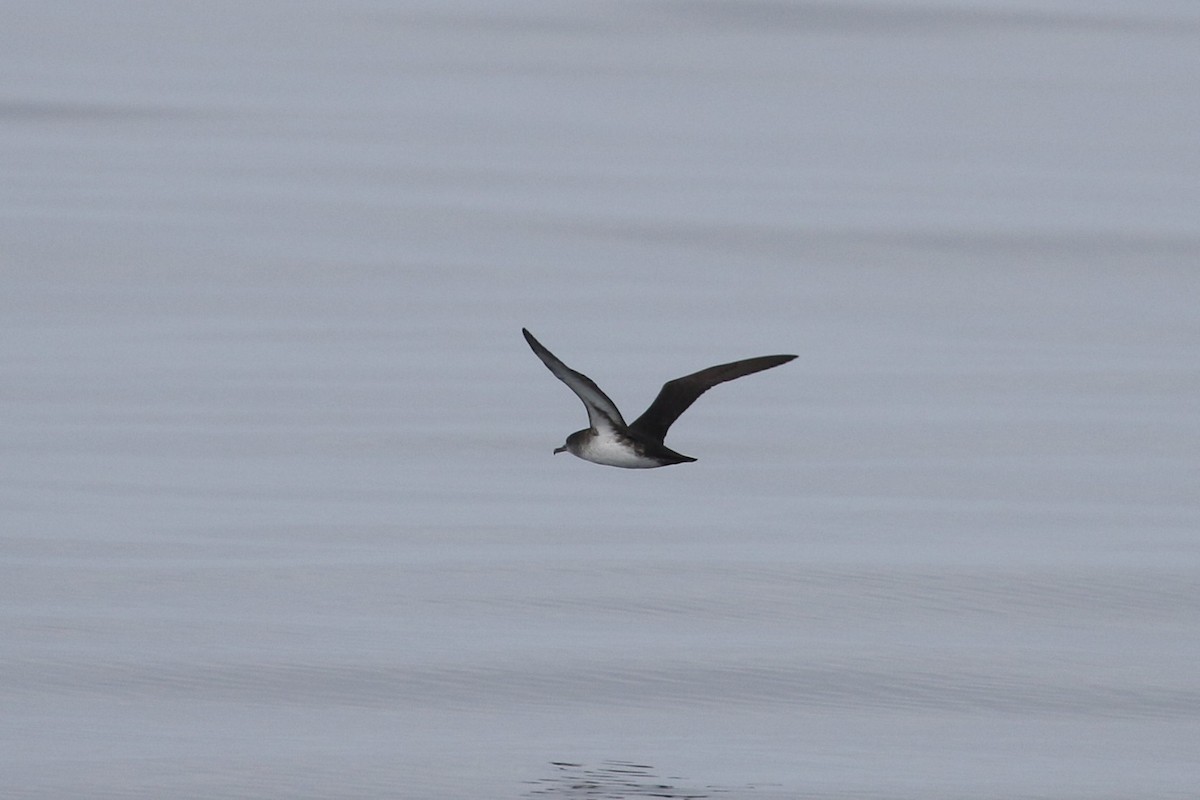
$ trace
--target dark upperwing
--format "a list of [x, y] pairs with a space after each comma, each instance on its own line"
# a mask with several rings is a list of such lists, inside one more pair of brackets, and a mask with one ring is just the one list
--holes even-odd
[[630, 430], [656, 441], [662, 443], [669, 428], [687, 408], [707, 390], [718, 384], [781, 365], [795, 359], [796, 355], [772, 355], [752, 358], [715, 366], [667, 382], [649, 408], [629, 426]]

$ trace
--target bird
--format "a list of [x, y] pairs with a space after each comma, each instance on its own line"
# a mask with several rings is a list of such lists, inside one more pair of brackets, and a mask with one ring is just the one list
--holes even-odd
[[582, 400], [588, 413], [589, 427], [570, 434], [563, 445], [553, 450], [554, 454], [568, 452], [582, 459], [601, 465], [633, 469], [655, 468], [698, 460], [674, 451], [663, 444], [668, 429], [704, 392], [718, 384], [781, 365], [795, 359], [796, 355], [772, 355], [756, 357], [710, 367], [666, 382], [647, 410], [631, 424], [626, 423], [614, 402], [587, 376], [567, 366], [543, 345], [527, 329], [522, 328], [523, 335], [532, 350], [555, 376], [564, 383]]

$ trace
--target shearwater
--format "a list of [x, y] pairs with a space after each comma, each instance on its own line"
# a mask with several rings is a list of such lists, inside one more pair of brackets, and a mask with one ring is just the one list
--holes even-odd
[[587, 410], [590, 427], [570, 434], [563, 446], [554, 450], [555, 454], [566, 451], [582, 459], [604, 465], [626, 468], [651, 468], [696, 461], [665, 446], [664, 440], [669, 427], [702, 394], [715, 385], [795, 360], [796, 355], [778, 355], [762, 356], [714, 366], [667, 382], [645, 412], [631, 424], [626, 424], [616, 405], [589, 377], [570, 368], [547, 349], [528, 330], [523, 328], [524, 337], [534, 352], [554, 374], [579, 396]]

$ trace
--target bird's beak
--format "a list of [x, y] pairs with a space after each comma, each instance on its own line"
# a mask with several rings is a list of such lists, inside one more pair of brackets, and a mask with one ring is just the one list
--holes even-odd
[[554, 454], [558, 454], [567, 451], [567, 449], [564, 445], [563, 447], [556, 448], [553, 452]]

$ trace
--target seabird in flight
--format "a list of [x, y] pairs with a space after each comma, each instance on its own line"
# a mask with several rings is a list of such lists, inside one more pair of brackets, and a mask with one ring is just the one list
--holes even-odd
[[626, 423], [613, 401], [587, 376], [570, 368], [550, 352], [527, 329], [522, 330], [529, 345], [550, 371], [579, 396], [587, 410], [590, 426], [568, 436], [564, 445], [553, 452], [569, 452], [580, 458], [599, 464], [625, 468], [653, 468], [697, 460], [665, 447], [664, 439], [669, 427], [702, 394], [715, 385], [780, 365], [795, 359], [796, 355], [774, 355], [757, 357], [711, 367], [667, 382], [649, 408], [631, 424]]

